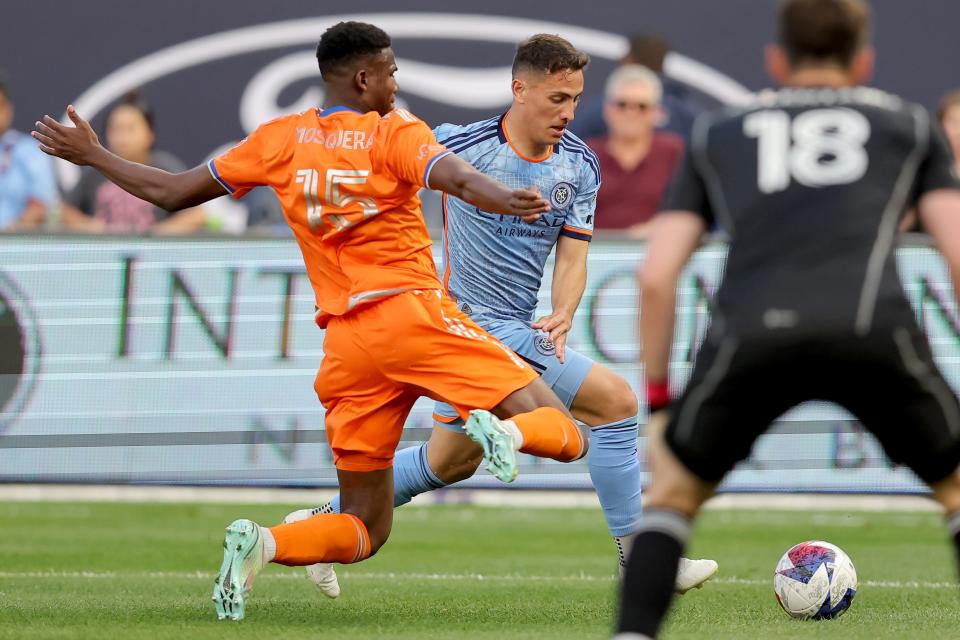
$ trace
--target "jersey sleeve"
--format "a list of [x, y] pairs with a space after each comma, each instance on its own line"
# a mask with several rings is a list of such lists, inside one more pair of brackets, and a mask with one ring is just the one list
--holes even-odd
[[954, 157], [948, 143], [938, 125], [931, 121], [929, 127], [929, 142], [926, 153], [918, 168], [912, 199], [914, 204], [926, 193], [940, 189], [960, 189], [960, 179], [956, 173]]
[[265, 166], [264, 139], [266, 135], [262, 126], [223, 154], [212, 159], [208, 163], [208, 169], [215, 180], [235, 199], [241, 198], [251, 190], [259, 186], [267, 185], [267, 170]]
[[[598, 159], [591, 151], [584, 155], [581, 166], [579, 184], [574, 198], [561, 230], [561, 235], [589, 242], [592, 238], [595, 221], [595, 215], [597, 195], [601, 185], [601, 179]], [[554, 198], [551, 193], [551, 203]]]
[[683, 158], [660, 208], [664, 211], [689, 211], [701, 216], [710, 228], [715, 224], [714, 216], [703, 177], [699, 172], [694, 161], [692, 145], [688, 145], [684, 153]]
[[379, 147], [382, 165], [392, 174], [402, 181], [420, 187], [428, 187], [430, 172], [437, 161], [451, 152], [439, 144], [430, 128], [423, 122], [405, 110], [397, 109], [384, 118], [387, 136], [386, 144]]

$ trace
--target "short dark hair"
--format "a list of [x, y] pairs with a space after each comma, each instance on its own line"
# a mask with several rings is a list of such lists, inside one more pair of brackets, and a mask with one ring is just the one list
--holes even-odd
[[129, 107], [134, 109], [140, 113], [146, 122], [151, 131], [155, 131], [155, 112], [151, 104], [149, 103], [140, 89], [136, 88], [127, 92], [110, 110], [107, 115], [107, 121], [114, 110], [123, 107]]
[[642, 65], [655, 72], [662, 73], [664, 60], [671, 47], [670, 43], [662, 36], [655, 34], [638, 33], [630, 37], [628, 51], [625, 57], [626, 62]]
[[577, 71], [583, 69], [589, 64], [590, 58], [586, 53], [578, 50], [568, 41], [558, 35], [546, 34], [536, 34], [518, 45], [512, 68], [514, 78], [522, 71], [538, 71], [549, 74], [564, 70]]
[[374, 55], [391, 46], [391, 38], [386, 32], [372, 24], [353, 21], [340, 22], [326, 30], [322, 35], [316, 50], [316, 55], [321, 76], [326, 78], [331, 74], [335, 74], [345, 66], [369, 55]]
[[845, 68], [851, 64], [856, 54], [867, 42], [870, 24], [870, 10], [863, 0], [785, 0], [780, 7], [779, 18], [779, 40], [791, 65], [796, 66], [809, 63], [818, 64], [837, 64]]
[[944, 118], [949, 110], [960, 105], [960, 89], [956, 89], [944, 95], [939, 102], [937, 113], [937, 119], [942, 123]]

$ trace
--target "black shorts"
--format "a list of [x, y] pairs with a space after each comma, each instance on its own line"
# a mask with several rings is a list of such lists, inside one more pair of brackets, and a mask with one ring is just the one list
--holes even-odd
[[916, 327], [885, 330], [877, 328], [866, 338], [849, 335], [818, 339], [774, 337], [745, 340], [729, 336], [709, 337], [701, 349], [686, 392], [673, 405], [665, 436], [668, 445], [686, 467], [703, 480], [717, 482], [740, 461], [748, 457], [755, 441], [779, 415], [807, 399], [833, 401], [850, 411], [877, 438], [892, 461], [907, 466], [928, 484], [948, 477], [960, 464], [960, 403], [936, 366], [925, 338]]

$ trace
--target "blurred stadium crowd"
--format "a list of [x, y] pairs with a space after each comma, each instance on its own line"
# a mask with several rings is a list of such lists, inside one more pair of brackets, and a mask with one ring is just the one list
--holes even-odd
[[[570, 130], [584, 140], [599, 156], [603, 180], [597, 203], [596, 229], [610, 236], [643, 239], [680, 160], [698, 113], [719, 106], [716, 101], [663, 74], [663, 61], [671, 46], [663, 37], [653, 34], [637, 34], [630, 39], [630, 49], [606, 80], [602, 95], [584, 95]], [[12, 128], [17, 90], [0, 70], [0, 232], [137, 235], [247, 234], [261, 236], [289, 235], [276, 196], [267, 188], [257, 188], [237, 203], [225, 197], [203, 206], [175, 212], [164, 211], [123, 191], [91, 169], [84, 169], [78, 182], [67, 190], [59, 186], [54, 164], [26, 133]], [[124, 158], [170, 171], [179, 171], [203, 158], [181, 159], [163, 150], [163, 140], [156, 135], [154, 110], [141, 90], [125, 95], [107, 111], [100, 135], [108, 148]], [[936, 113], [960, 165], [960, 89], [945, 93]], [[435, 238], [442, 227], [439, 197], [424, 191], [424, 216]], [[903, 220], [903, 231], [923, 231], [910, 214]]]

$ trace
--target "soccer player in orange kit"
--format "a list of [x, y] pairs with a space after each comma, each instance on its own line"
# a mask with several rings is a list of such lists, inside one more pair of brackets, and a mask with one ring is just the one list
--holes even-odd
[[268, 185], [277, 193], [302, 253], [318, 304], [317, 323], [326, 330], [323, 361], [314, 386], [326, 410], [326, 430], [338, 472], [343, 513], [317, 515], [301, 521], [269, 528], [241, 518], [227, 527], [223, 563], [212, 594], [219, 618], [241, 619], [254, 576], [269, 562], [290, 565], [359, 562], [376, 552], [390, 534], [393, 508], [393, 455], [412, 404], [422, 395], [449, 402], [467, 421], [466, 432], [482, 445], [491, 472], [506, 483], [516, 478], [516, 451], [566, 461], [585, 455], [588, 442], [560, 400], [531, 368], [464, 314], [442, 292], [416, 192], [423, 187], [440, 190], [488, 211], [534, 220], [551, 206], [534, 189], [512, 189], [482, 174], [437, 143], [430, 127], [404, 110], [394, 109], [397, 69], [389, 35], [371, 24], [343, 21], [324, 32], [316, 52], [326, 91], [324, 108], [281, 117], [263, 125], [225, 154], [189, 171], [174, 174], [126, 161], [103, 149], [89, 124], [69, 106], [70, 128], [45, 115], [33, 133], [43, 151], [80, 165], [89, 165], [132, 194], [173, 212], [229, 193], [237, 199], [256, 186]]

